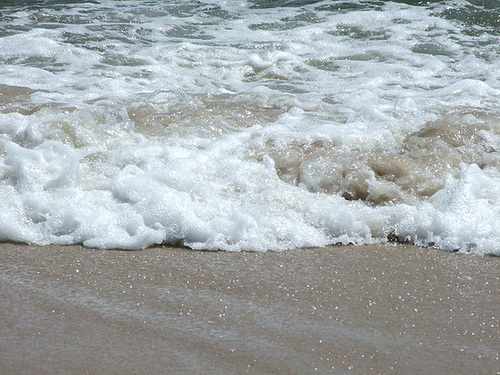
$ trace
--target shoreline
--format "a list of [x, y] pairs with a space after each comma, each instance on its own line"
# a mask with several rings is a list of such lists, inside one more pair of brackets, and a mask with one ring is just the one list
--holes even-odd
[[500, 366], [500, 278], [500, 261], [498, 257], [456, 253], [402, 244], [332, 246], [274, 252], [216, 252], [167, 247], [156, 247], [138, 251], [97, 250], [76, 246], [36, 246], [2, 243], [0, 278], [1, 317], [0, 366], [6, 374], [23, 373], [166, 373], [291, 373], [430, 373], [497, 373]]

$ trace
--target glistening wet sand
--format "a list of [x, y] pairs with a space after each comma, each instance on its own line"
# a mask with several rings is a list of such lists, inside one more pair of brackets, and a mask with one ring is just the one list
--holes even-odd
[[184, 249], [157, 248], [134, 252], [93, 250], [79, 247], [35, 246], [0, 244], [0, 366], [3, 374], [65, 373], [80, 374], [171, 374], [299, 374], [320, 373], [387, 374], [498, 374], [500, 367], [500, 258], [466, 255], [402, 245], [332, 247], [261, 253], [198, 252]]

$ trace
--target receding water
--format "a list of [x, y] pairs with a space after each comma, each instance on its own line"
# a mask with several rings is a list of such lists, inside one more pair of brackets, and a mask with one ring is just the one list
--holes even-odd
[[70, 1], [2, 2], [0, 13], [0, 240], [44, 244], [78, 244], [100, 248], [140, 249], [157, 244], [181, 244], [195, 249], [252, 250], [276, 250], [341, 243], [377, 243], [392, 240], [480, 254], [500, 254], [500, 124], [499, 120], [500, 76], [499, 2], [495, 1], [407, 1], [385, 2], [307, 1], [108, 1], [74, 2]]

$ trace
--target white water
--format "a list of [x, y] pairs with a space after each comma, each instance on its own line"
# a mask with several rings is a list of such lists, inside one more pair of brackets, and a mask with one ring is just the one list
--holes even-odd
[[0, 240], [45, 244], [80, 244], [101, 248], [138, 249], [161, 243], [183, 244], [195, 249], [253, 250], [284, 249], [340, 243], [368, 243], [395, 240], [466, 252], [500, 254], [500, 123], [498, 119], [500, 92], [500, 38], [497, 29], [483, 24], [464, 23], [448, 15], [449, 3], [466, 13], [471, 5], [460, 1], [415, 7], [401, 4], [322, 2], [301, 7], [257, 8], [253, 2], [174, 3], [123, 1], [104, 2], [3, 8], [0, 26]]

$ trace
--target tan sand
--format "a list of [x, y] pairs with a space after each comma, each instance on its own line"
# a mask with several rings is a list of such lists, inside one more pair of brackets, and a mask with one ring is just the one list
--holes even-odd
[[79, 247], [40, 247], [0, 243], [0, 366], [2, 374], [240, 374], [308, 374], [312, 373], [357, 374], [500, 374], [500, 258], [465, 255], [403, 245], [333, 247], [262, 253], [197, 252], [185, 249], [157, 248], [136, 252], [91, 250]]

